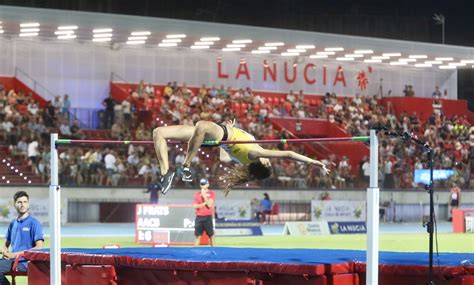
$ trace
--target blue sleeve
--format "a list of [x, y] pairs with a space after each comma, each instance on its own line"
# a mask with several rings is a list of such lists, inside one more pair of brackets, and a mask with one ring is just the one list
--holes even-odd
[[35, 221], [32, 226], [32, 234], [33, 242], [35, 242], [39, 240], [43, 240], [44, 242], [44, 238], [41, 224], [36, 220]]
[[13, 220], [9, 225], [6, 235], [5, 234], [5, 239], [11, 243], [11, 232], [13, 224]]

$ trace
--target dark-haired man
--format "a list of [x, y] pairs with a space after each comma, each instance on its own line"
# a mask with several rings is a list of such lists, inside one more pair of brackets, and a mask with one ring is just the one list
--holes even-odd
[[198, 246], [200, 244], [200, 240], [203, 233], [205, 230], [209, 237], [211, 246], [215, 245], [214, 244], [214, 227], [213, 223], [214, 211], [215, 193], [209, 189], [209, 181], [205, 178], [200, 179], [200, 191], [196, 192], [193, 202], [193, 206], [196, 210], [195, 229], [195, 246]]
[[[18, 215], [9, 225], [5, 238], [5, 242], [2, 248], [2, 255], [3, 259], [0, 259], [0, 285], [9, 285], [10, 283], [3, 274], [10, 271], [15, 258], [20, 254], [29, 249], [38, 249], [43, 247], [44, 240], [42, 228], [41, 224], [33, 217], [29, 213], [29, 197], [27, 193], [23, 191], [19, 191], [14, 194], [13, 198], [14, 206]], [[17, 271], [27, 271], [27, 265], [26, 260], [22, 259], [18, 264]]]

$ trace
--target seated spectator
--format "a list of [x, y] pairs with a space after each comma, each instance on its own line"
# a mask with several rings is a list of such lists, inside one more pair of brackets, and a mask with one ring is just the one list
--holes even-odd
[[79, 125], [79, 121], [78, 120], [74, 120], [72, 125], [70, 128], [71, 133], [71, 137], [77, 139], [83, 139], [86, 137], [84, 133], [82, 131]]
[[67, 137], [71, 137], [72, 135], [70, 127], [68, 121], [65, 119], [61, 119], [61, 123], [59, 127], [60, 132], [61, 136]]

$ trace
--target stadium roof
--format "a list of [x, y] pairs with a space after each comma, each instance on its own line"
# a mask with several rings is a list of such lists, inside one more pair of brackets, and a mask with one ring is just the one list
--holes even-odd
[[277, 56], [323, 58], [330, 60], [353, 61], [398, 65], [452, 69], [461, 68], [474, 68], [474, 48], [467, 47], [373, 38], [323, 33], [214, 23], [123, 15], [44, 9], [0, 6], [0, 37], [16, 38], [38, 37], [45, 39], [85, 42], [94, 42], [98, 44], [109, 44], [118, 48], [123, 45], [144, 45], [148, 47], [169, 49], [173, 48], [186, 49], [209, 49], [246, 54], [265, 54], [269, 56]]

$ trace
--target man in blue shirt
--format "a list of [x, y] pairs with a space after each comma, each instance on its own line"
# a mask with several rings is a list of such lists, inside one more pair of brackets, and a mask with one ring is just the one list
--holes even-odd
[[[4, 244], [1, 252], [4, 259], [0, 259], [0, 285], [10, 285], [10, 283], [3, 274], [10, 271], [15, 258], [26, 250], [42, 248], [44, 241], [43, 233], [41, 224], [33, 217], [29, 213], [29, 197], [27, 193], [23, 191], [19, 191], [13, 195], [14, 205], [18, 215], [10, 224], [7, 231]], [[18, 264], [17, 271], [27, 271], [27, 263], [24, 259]]]

